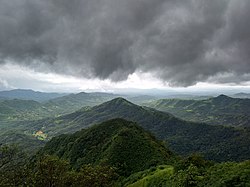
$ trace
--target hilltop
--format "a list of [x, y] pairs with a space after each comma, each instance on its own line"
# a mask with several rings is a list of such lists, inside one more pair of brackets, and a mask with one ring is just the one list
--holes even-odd
[[40, 152], [40, 154], [45, 154], [56, 155], [61, 158], [69, 160], [71, 165], [77, 168], [85, 164], [92, 164], [96, 165], [107, 164], [112, 166], [118, 169], [119, 174], [127, 176], [135, 172], [141, 171], [157, 165], [167, 163], [174, 157], [172, 152], [165, 147], [162, 142], [156, 140], [154, 136], [144, 130], [135, 123], [121, 119], [113, 119], [94, 126], [87, 129], [79, 131], [71, 135], [61, 135], [52, 139], [45, 146]]

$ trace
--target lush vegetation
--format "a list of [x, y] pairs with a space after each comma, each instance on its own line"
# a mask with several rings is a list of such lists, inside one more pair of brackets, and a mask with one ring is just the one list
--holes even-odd
[[220, 95], [220, 96], [203, 100], [192, 100], [170, 99], [163, 99], [152, 102], [146, 105], [153, 108], [158, 110], [167, 112], [171, 113], [180, 118], [190, 121], [203, 122], [214, 125], [222, 125], [231, 126], [250, 127], [250, 99], [232, 98], [224, 95]]
[[51, 156], [47, 155], [36, 160], [32, 160], [25, 155], [20, 151], [12, 147], [2, 146], [0, 149], [0, 186], [5, 187], [15, 187], [19, 186], [22, 187], [26, 186], [33, 187], [70, 187], [68, 186], [77, 187], [99, 187], [114, 186], [118, 176], [115, 171], [115, 169], [109, 166], [99, 166], [84, 165], [77, 171], [73, 169], [70, 165], [68, 161], [59, 158], [55, 156]]
[[51, 187], [55, 186], [64, 187], [82, 187], [80, 186], [89, 187], [111, 186], [118, 187], [139, 187], [143, 186], [150, 187], [158, 186], [187, 187], [192, 186], [196, 187], [213, 186], [217, 187], [238, 186], [250, 186], [250, 161], [246, 161], [238, 163], [234, 162], [216, 163], [204, 160], [201, 156], [195, 154], [183, 159], [176, 156], [150, 134], [139, 127], [135, 123], [120, 119], [108, 121], [85, 130], [77, 132], [71, 135], [63, 135], [54, 138], [42, 149], [38, 153], [35, 157], [29, 157], [16, 147], [4, 145], [0, 146], [0, 186], [28, 186], [41, 187], [46, 186]]
[[[177, 153], [183, 155], [188, 155], [194, 152], [198, 152], [203, 154], [205, 158], [217, 161], [241, 161], [249, 158], [250, 152], [250, 130], [246, 128], [244, 129], [239, 129], [231, 127], [215, 126], [184, 121], [177, 118], [172, 115], [152, 109], [136, 105], [122, 98], [118, 98], [94, 107], [86, 107], [73, 113], [55, 118], [52, 118], [35, 121], [24, 121], [12, 123], [0, 124], [1, 134], [12, 129], [20, 134], [23, 133], [29, 136], [36, 136], [41, 130], [44, 136], [36, 138], [46, 141], [57, 135], [68, 133], [73, 133], [82, 129], [104, 121], [115, 118], [122, 118], [136, 122], [142, 126], [145, 129], [153, 133], [159, 139], [167, 141], [170, 148]], [[16, 143], [22, 143], [17, 139]], [[14, 137], [12, 143], [16, 142]]]
[[66, 95], [66, 96], [59, 97], [40, 103], [41, 102], [25, 99], [27, 100], [15, 99], [10, 99], [0, 100], [0, 124], [2, 120], [3, 121], [26, 121], [42, 119], [48, 117], [55, 117], [64, 114], [70, 113], [80, 109], [85, 106], [94, 106], [100, 104], [104, 102], [112, 99], [117, 96], [112, 94], [98, 93], [86, 93], [82, 92], [82, 93]]
[[92, 127], [88, 129], [77, 132], [71, 135], [61, 135], [52, 139], [38, 154], [45, 155], [47, 154], [52, 155], [56, 155], [62, 158], [69, 160], [70, 164], [76, 169], [85, 164], [95, 164], [99, 165], [106, 164], [117, 168], [117, 170], [120, 175], [127, 176], [131, 174], [157, 165], [166, 163], [174, 159], [173, 153], [166, 149], [162, 142], [158, 141], [150, 134], [145, 131], [134, 123], [121, 119], [114, 119]]
[[[207, 115], [210, 116], [207, 122], [213, 125], [182, 120], [168, 113], [150, 108], [136, 105], [122, 98], [117, 98], [102, 104], [116, 95], [97, 93], [80, 93], [61, 97], [41, 103], [36, 101], [0, 98], [0, 186], [128, 186], [132, 187], [143, 186], [243, 186], [250, 186], [250, 156], [250, 130], [247, 126], [248, 106], [248, 99], [235, 99], [222, 95], [216, 98], [192, 101], [178, 100], [165, 100], [157, 101], [152, 107], [157, 108], [161, 106], [167, 108], [164, 102], [173, 102], [176, 110], [182, 108], [189, 114], [194, 113], [193, 118], [203, 121], [207, 120]], [[230, 127], [214, 124], [211, 119], [231, 122]], [[154, 99], [146, 96], [141, 98], [131, 98], [141, 103], [146, 99]], [[241, 114], [246, 116], [243, 118], [234, 118]], [[202, 153], [204, 159], [195, 153]], [[228, 115], [235, 116], [229, 120]], [[211, 162], [211, 160], [222, 162], [220, 163]]]
[[198, 152], [203, 154], [205, 158], [217, 161], [240, 161], [250, 158], [250, 133], [249, 129], [238, 129], [231, 127], [215, 126], [199, 123], [188, 122], [177, 118], [172, 115], [152, 109], [136, 105], [122, 98], [118, 98], [113, 100], [91, 108], [85, 108], [76, 112], [53, 119], [44, 120], [27, 123], [19, 123], [18, 126], [30, 131], [37, 131], [41, 130], [47, 134], [48, 138], [67, 133], [72, 133], [88, 127], [94, 124], [103, 122], [103, 121], [115, 118], [121, 118], [133, 121], [138, 123], [145, 129], [153, 133], [159, 139], [167, 141], [170, 148], [177, 153], [183, 155], [188, 155], [194, 152]]

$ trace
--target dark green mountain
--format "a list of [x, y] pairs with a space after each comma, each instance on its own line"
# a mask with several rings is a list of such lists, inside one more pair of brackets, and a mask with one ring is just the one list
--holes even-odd
[[16, 89], [14, 90], [4, 91], [0, 91], [0, 97], [7, 99], [15, 99], [28, 100], [32, 100], [40, 102], [42, 102], [59, 97], [61, 97], [68, 94], [55, 93], [51, 93], [39, 92], [31, 90], [20, 89]]
[[138, 106], [122, 98], [118, 98], [113, 100], [91, 108], [85, 108], [74, 113], [53, 119], [43, 120], [36, 122], [32, 122], [23, 124], [19, 124], [23, 129], [35, 131], [41, 130], [47, 134], [50, 137], [66, 133], [72, 133], [78, 131], [83, 128], [86, 128], [94, 124], [115, 118], [121, 118], [139, 123], [144, 129], [152, 132], [156, 137], [162, 140], [166, 140], [169, 144], [170, 148], [179, 154], [183, 155], [187, 155], [195, 152], [199, 152], [205, 155], [206, 158], [218, 161], [235, 160], [240, 160], [249, 159], [250, 151], [250, 134], [249, 129], [238, 129], [231, 127], [215, 126], [199, 123], [188, 122], [177, 118], [172, 115], [149, 108]]
[[174, 156], [161, 142], [157, 140], [150, 134], [144, 130], [135, 123], [121, 119], [113, 119], [87, 129], [79, 131], [71, 135], [61, 135], [52, 139], [45, 146], [39, 153], [42, 154], [56, 155], [62, 158], [69, 160], [74, 167], [78, 168], [85, 164], [92, 164], [96, 165], [105, 164], [118, 168], [119, 173], [126, 176], [139, 171], [161, 164], [167, 163]]
[[250, 127], [250, 99], [246, 99], [232, 98], [225, 95], [221, 95], [217, 97], [204, 100], [191, 100], [169, 99], [164, 99], [152, 102], [147, 106], [154, 108], [158, 110], [167, 112], [171, 113], [180, 118], [190, 121], [203, 122], [214, 125], [238, 126], [245, 127]]

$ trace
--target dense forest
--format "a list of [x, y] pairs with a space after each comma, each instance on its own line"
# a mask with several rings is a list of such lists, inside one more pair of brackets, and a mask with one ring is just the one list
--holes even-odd
[[55, 136], [62, 134], [75, 132], [101, 122], [115, 118], [121, 118], [137, 122], [140, 126], [154, 134], [157, 138], [168, 142], [168, 146], [175, 152], [181, 155], [186, 156], [194, 152], [202, 153], [206, 158], [215, 161], [241, 161], [249, 158], [250, 152], [250, 131], [246, 128], [240, 128], [228, 127], [220, 125], [216, 126], [210, 125], [203, 123], [191, 122], [182, 120], [168, 113], [158, 111], [154, 109], [136, 105], [122, 98], [115, 98], [115, 99], [93, 107], [85, 107], [75, 112], [57, 117], [33, 121], [25, 121], [17, 122], [13, 125], [28, 135], [42, 131], [44, 134], [38, 134], [38, 137], [46, 135], [45, 141]]
[[149, 186], [217, 186], [250, 186], [250, 162], [246, 161], [238, 163], [234, 162], [217, 163], [206, 160], [199, 155], [195, 154], [183, 158], [175, 154], [164, 145], [165, 143], [158, 140], [151, 134], [140, 127], [136, 123], [120, 119], [114, 119], [78, 132], [70, 135], [61, 135], [52, 139], [35, 155], [30, 157], [14, 146], [6, 146], [2, 145], [0, 151], [0, 185], [4, 186], [91, 186], [95, 187], [104, 186]]
[[[60, 96], [44, 101], [23, 100], [19, 98], [1, 98], [0, 103], [0, 186], [119, 186], [127, 186], [131, 187], [144, 186], [240, 186], [250, 186], [250, 162], [250, 130], [247, 125], [221, 124], [204, 123], [203, 117], [188, 121], [178, 118], [178, 114], [164, 111], [170, 102], [174, 102], [176, 111], [187, 106], [182, 103], [189, 103], [188, 107], [193, 109], [197, 115], [201, 113], [201, 105], [209, 109], [214, 105], [214, 111], [227, 113], [235, 116], [240, 115], [247, 115], [248, 107], [243, 101], [249, 101], [245, 99], [232, 98], [222, 95], [215, 98], [192, 100], [158, 100], [152, 101], [153, 97], [142, 97], [137, 103], [145, 103], [145, 100], [149, 99], [147, 106], [135, 104], [123, 98], [111, 94], [93, 93], [89, 94], [81, 93]], [[246, 107], [234, 113], [234, 109], [227, 110], [233, 103]], [[130, 100], [135, 100], [139, 97], [130, 97]], [[219, 114], [217, 118], [222, 120]]]

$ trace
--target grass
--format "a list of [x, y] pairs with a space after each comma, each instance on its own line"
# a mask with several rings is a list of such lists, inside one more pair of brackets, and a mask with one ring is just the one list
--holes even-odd
[[134, 174], [127, 179], [125, 185], [123, 186], [130, 187], [143, 187], [160, 186], [164, 186], [170, 182], [170, 178], [173, 174], [174, 170], [173, 166], [167, 165], [160, 165], [162, 166], [153, 167], [150, 169]]

